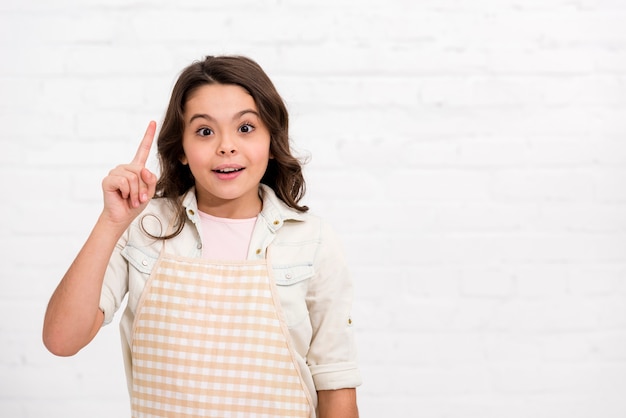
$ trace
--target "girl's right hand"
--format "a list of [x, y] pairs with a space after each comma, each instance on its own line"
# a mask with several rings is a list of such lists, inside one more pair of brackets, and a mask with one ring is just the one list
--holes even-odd
[[154, 195], [157, 180], [156, 176], [145, 167], [156, 131], [156, 122], [152, 121], [149, 124], [135, 156], [130, 163], [117, 166], [103, 179], [102, 184], [104, 199], [104, 207], [102, 215], [106, 220], [125, 229], [143, 210]]

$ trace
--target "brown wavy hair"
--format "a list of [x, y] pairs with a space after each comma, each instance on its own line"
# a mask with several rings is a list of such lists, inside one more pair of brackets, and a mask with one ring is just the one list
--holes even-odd
[[260, 118], [269, 130], [270, 136], [270, 152], [272, 156], [261, 182], [272, 188], [278, 197], [290, 207], [302, 212], [307, 211], [309, 207], [297, 204], [304, 195], [306, 188], [301, 161], [292, 155], [288, 132], [289, 118], [285, 104], [269, 77], [255, 61], [243, 56], [207, 56], [204, 60], [195, 62], [183, 70], [174, 86], [157, 141], [158, 158], [161, 170], [161, 174], [156, 186], [156, 197], [168, 199], [177, 210], [173, 233], [161, 238], [166, 239], [180, 234], [185, 222], [185, 213], [179, 199], [196, 183], [188, 165], [182, 164], [181, 159], [184, 154], [182, 143], [185, 124], [183, 116], [188, 98], [199, 87], [210, 84], [236, 85], [242, 87], [252, 96], [258, 109]]

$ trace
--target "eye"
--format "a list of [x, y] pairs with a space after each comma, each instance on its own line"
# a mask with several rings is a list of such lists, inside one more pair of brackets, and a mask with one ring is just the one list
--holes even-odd
[[203, 137], [212, 135], [213, 133], [213, 131], [209, 128], [204, 127], [199, 129], [196, 132], [198, 135]]
[[254, 126], [248, 123], [246, 123], [241, 126], [240, 125], [239, 132], [242, 133], [249, 133], [255, 130]]

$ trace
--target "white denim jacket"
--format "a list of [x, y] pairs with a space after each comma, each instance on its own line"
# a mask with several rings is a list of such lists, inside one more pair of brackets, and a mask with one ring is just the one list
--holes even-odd
[[[355, 345], [350, 314], [352, 302], [352, 283], [338, 239], [330, 227], [319, 218], [308, 213], [301, 213], [285, 205], [268, 186], [261, 185], [260, 191], [263, 201], [263, 208], [257, 219], [248, 251], [248, 260], [268, 259], [271, 263], [278, 294], [290, 334], [299, 358], [302, 374], [314, 399], [318, 390], [330, 390], [356, 387], [362, 383], [357, 364]], [[105, 324], [110, 323], [128, 293], [127, 305], [120, 322], [127, 379], [130, 387], [132, 380], [129, 343], [136, 309], [140, 296], [164, 245], [168, 253], [186, 257], [201, 257], [202, 249], [201, 232], [195, 192], [192, 188], [184, 197], [182, 203], [186, 210], [188, 219], [181, 233], [165, 242], [149, 237], [143, 229], [156, 236], [165, 234], [175, 211], [165, 199], [153, 199], [144, 211], [130, 226], [118, 242], [110, 260], [105, 276], [99, 306], [105, 314]]]

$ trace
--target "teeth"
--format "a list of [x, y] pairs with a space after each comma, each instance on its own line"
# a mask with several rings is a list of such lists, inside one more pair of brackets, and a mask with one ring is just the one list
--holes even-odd
[[223, 173], [228, 173], [238, 171], [242, 169], [234, 168], [224, 168], [226, 169], [217, 170], [218, 172]]

